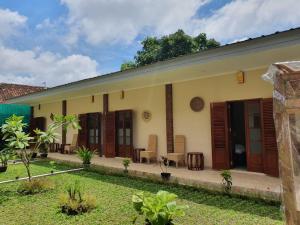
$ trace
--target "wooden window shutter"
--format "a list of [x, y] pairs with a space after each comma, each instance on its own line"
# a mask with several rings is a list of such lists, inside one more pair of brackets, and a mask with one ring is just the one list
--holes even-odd
[[87, 147], [88, 134], [87, 131], [88, 133], [87, 121], [88, 115], [86, 114], [80, 114], [79, 117], [79, 124], [81, 128], [82, 129], [78, 130], [78, 146], [83, 146]]
[[273, 116], [273, 101], [270, 97], [269, 99], [263, 99], [262, 102], [262, 127], [263, 147], [264, 153], [263, 151], [264, 165], [264, 172], [269, 175], [274, 176], [279, 176], [278, 159], [278, 151], [276, 139], [276, 134]]
[[211, 103], [211, 124], [212, 146], [212, 153], [213, 165], [213, 169], [230, 169], [230, 157], [228, 143], [228, 122], [227, 103], [225, 102], [220, 102], [218, 103]]

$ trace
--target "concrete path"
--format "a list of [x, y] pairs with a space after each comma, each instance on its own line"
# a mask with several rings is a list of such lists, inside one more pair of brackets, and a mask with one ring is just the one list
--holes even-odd
[[[238, 194], [257, 197], [274, 200], [280, 200], [281, 185], [281, 181], [279, 178], [271, 177], [261, 173], [256, 173], [236, 170], [232, 170], [233, 186], [232, 191]], [[169, 167], [168, 172], [172, 173], [172, 177], [171, 182], [175, 182], [181, 184], [204, 188], [212, 190], [222, 190], [220, 172], [210, 169], [206, 169], [202, 171], [191, 171], [184, 167], [180, 168]], [[158, 164], [131, 163], [129, 167], [129, 174], [140, 177], [144, 177], [160, 179], [161, 170]], [[122, 159], [118, 158], [107, 158], [95, 156], [92, 160], [92, 165], [101, 166], [118, 171], [123, 171]], [[56, 153], [49, 153], [48, 158], [55, 160], [77, 163], [81, 163], [81, 160], [75, 155], [71, 155]]]

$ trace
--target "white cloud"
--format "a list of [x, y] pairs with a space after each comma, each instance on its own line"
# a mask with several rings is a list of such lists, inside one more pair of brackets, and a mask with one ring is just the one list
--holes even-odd
[[42, 85], [43, 82], [46, 82], [47, 86], [53, 86], [91, 77], [97, 75], [97, 62], [89, 57], [81, 55], [72, 55], [65, 57], [50, 52], [26, 51], [21, 51], [4, 47], [0, 47], [0, 82], [6, 82], [36, 85]]
[[64, 41], [69, 44], [76, 44], [80, 38], [93, 45], [118, 42], [129, 43], [146, 30], [151, 32], [154, 35], [161, 35], [168, 34], [175, 31], [180, 28], [184, 29], [189, 34], [196, 35], [202, 32], [206, 32], [209, 36], [226, 43], [241, 39], [244, 37], [252, 37], [273, 32], [279, 30], [284, 30], [293, 27], [300, 26], [300, 18], [299, 14], [300, 0], [236, 0], [229, 3], [217, 10], [209, 18], [199, 18], [195, 16], [200, 7], [212, 0], [190, 0], [186, 1], [178, 0], [109, 0], [61, 0], [62, 4], [66, 5], [69, 11], [67, 23], [69, 27], [69, 33]]
[[[42, 85], [45, 81], [48, 86], [53, 86], [70, 82], [86, 78], [97, 75], [97, 62], [89, 57], [78, 54], [75, 54], [67, 56], [62, 56], [49, 51], [43, 51], [38, 47], [33, 48], [33, 50], [20, 50], [5, 46], [4, 40], [5, 40], [20, 32], [23, 27], [26, 26], [26, 22], [27, 18], [21, 15], [17, 12], [13, 12], [9, 10], [4, 10], [0, 8], [0, 82], [6, 82], [36, 85]], [[36, 27], [38, 29], [47, 28], [51, 28], [52, 25], [47, 18], [42, 24]]]
[[153, 31], [153, 34], [159, 35], [164, 34], [168, 34], [175, 31], [179, 28], [184, 28], [188, 26], [192, 18], [196, 13], [200, 6], [209, 0], [191, 0], [187, 1], [177, 0], [109, 0], [60, 0], [69, 8], [68, 23], [70, 31], [65, 41], [69, 44], [75, 44], [81, 36], [89, 43], [95, 45], [102, 43], [127, 42], [133, 41], [139, 33], [142, 33], [145, 29]]
[[216, 11], [214, 13], [211, 17], [193, 21], [192, 27], [194, 27], [194, 34], [200, 31], [205, 32], [211, 37], [213, 37], [224, 42], [231, 42], [237, 39], [241, 39], [246, 36], [251, 37], [259, 36], [263, 34], [267, 34], [288, 29], [292, 27], [296, 27], [300, 26], [300, 18], [299, 14], [300, 4], [300, 0], [263, 0], [265, 1], [257, 0], [236, 0], [228, 4]]
[[17, 12], [10, 11], [9, 9], [1, 9], [0, 7], [0, 41], [9, 37], [18, 33], [18, 30], [23, 27], [26, 23], [27, 19], [25, 16], [21, 15]]

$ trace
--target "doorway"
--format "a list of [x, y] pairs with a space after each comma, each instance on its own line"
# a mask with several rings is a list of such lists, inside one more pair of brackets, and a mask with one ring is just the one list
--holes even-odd
[[217, 102], [211, 103], [211, 117], [212, 151], [212, 163], [213, 169], [221, 170], [233, 168], [243, 169], [254, 172], [262, 172], [274, 176], [278, 176], [278, 152], [274, 122], [273, 117], [273, 103], [272, 99], [250, 99], [248, 100], [243, 100], [223, 102]]
[[230, 112], [229, 113], [229, 132], [230, 130], [229, 136], [230, 140], [229, 141], [231, 157], [231, 168], [246, 170], [247, 168], [246, 144], [245, 123], [245, 103], [242, 101], [235, 101], [237, 102], [232, 102], [228, 103], [229, 105]]

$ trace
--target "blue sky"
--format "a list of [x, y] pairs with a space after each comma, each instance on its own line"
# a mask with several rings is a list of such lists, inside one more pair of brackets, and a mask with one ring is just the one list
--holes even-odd
[[[121, 64], [125, 61], [133, 59], [136, 51], [140, 49], [140, 42], [147, 36], [160, 36], [168, 34], [180, 29], [191, 35], [196, 35], [202, 32], [224, 44], [259, 36], [300, 26], [300, 19], [298, 10], [300, 6], [300, 0], [289, 0], [283, 1], [275, 0], [185, 0], [51, 0], [1, 0], [0, 5], [0, 63], [0, 82], [8, 82], [40, 85], [44, 82], [49, 86], [53, 86], [119, 70]], [[286, 12], [284, 16], [279, 16], [282, 12]]]

